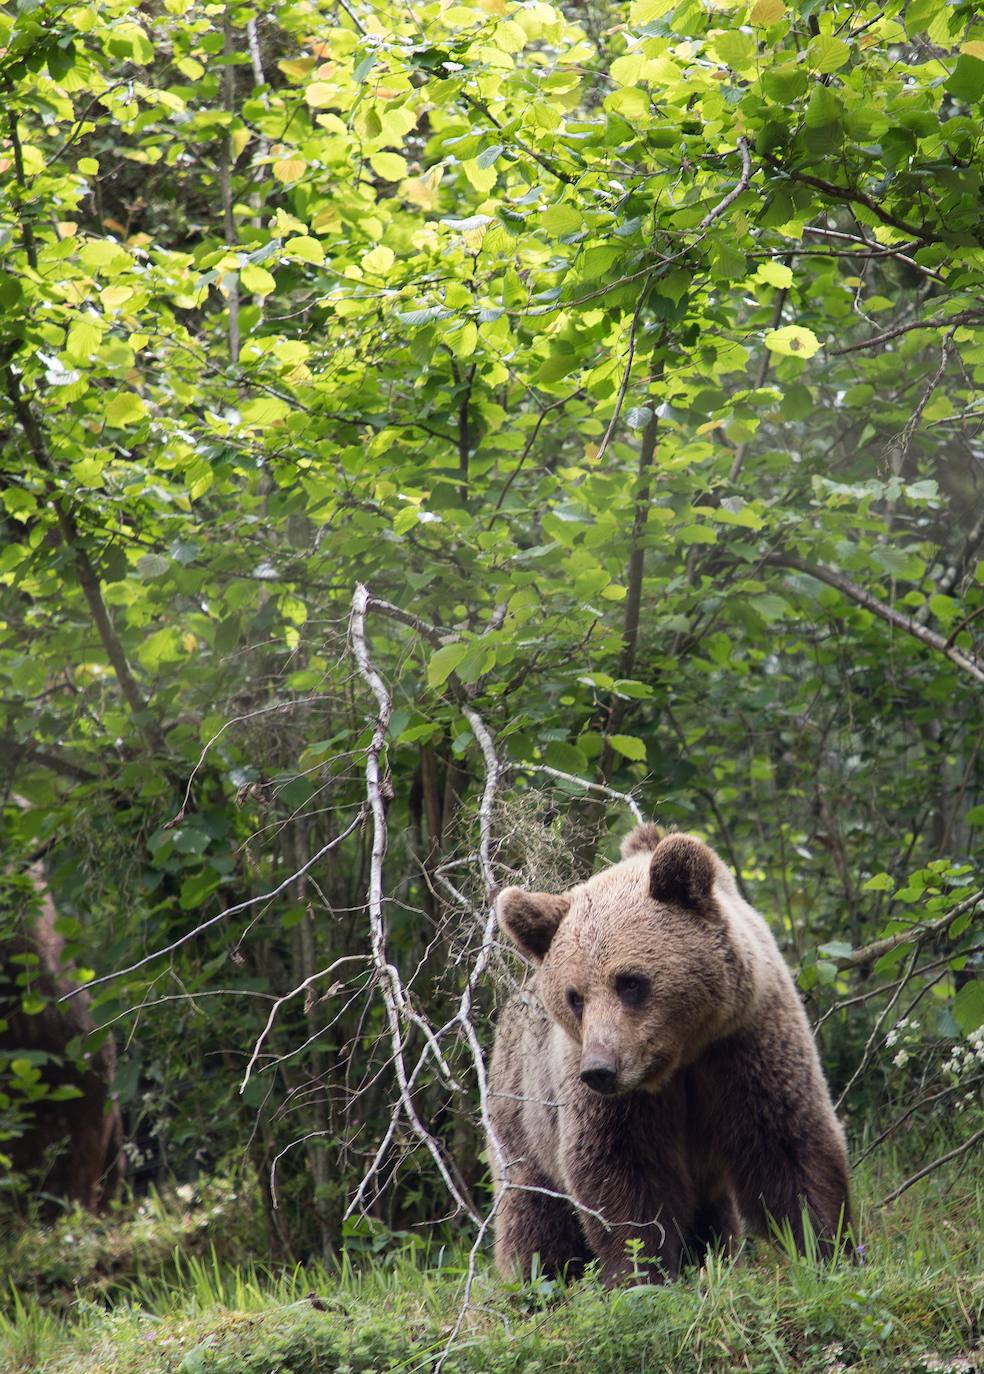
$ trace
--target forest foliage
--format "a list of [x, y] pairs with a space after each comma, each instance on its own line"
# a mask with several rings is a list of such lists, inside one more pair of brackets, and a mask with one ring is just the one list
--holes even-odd
[[[184, 1178], [246, 1160], [266, 1195], [275, 1248], [330, 1253], [367, 1223], [342, 1217], [376, 1159], [361, 1205], [393, 1229], [446, 1215], [439, 1168], [479, 1213], [485, 1206], [476, 1081], [497, 987], [516, 974], [483, 935], [488, 887], [511, 880], [563, 886], [615, 853], [631, 793], [644, 814], [708, 837], [770, 920], [797, 975], [859, 1153], [899, 1125], [959, 1149], [980, 1129], [982, 725], [984, 670], [984, 145], [984, 22], [975, 3], [743, 0], [480, 0], [476, 3], [273, 0], [267, 5], [18, 1], [0, 13], [0, 502], [0, 720], [5, 1016], [37, 1017], [54, 1004], [41, 953], [13, 941], [38, 915], [31, 865], [43, 860], [69, 980], [124, 973], [90, 989], [96, 1033], [49, 1051], [1, 1041], [0, 1148], [28, 1141], [62, 1067], [113, 1036], [130, 1182]], [[278, 1011], [244, 1091], [245, 1068], [272, 1009]], [[417, 1075], [401, 1095], [393, 1055]]]

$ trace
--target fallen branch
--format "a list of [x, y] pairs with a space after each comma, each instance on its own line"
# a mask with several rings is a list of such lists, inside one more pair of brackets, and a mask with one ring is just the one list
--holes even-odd
[[973, 1134], [959, 1146], [934, 1160], [903, 1181], [899, 1186], [875, 1204], [875, 1208], [881, 1208], [893, 1202], [912, 1186], [940, 1167], [974, 1148], [984, 1139], [984, 1127]]
[[451, 1087], [457, 1086], [446, 1065], [436, 1038], [422, 1018], [413, 1016], [398, 973], [387, 958], [385, 927], [383, 915], [383, 863], [387, 842], [386, 802], [383, 793], [391, 786], [381, 773], [381, 764], [391, 712], [391, 701], [386, 686], [371, 662], [366, 637], [366, 616], [370, 603], [369, 592], [359, 583], [353, 597], [349, 626], [352, 649], [360, 675], [369, 687], [377, 703], [377, 714], [371, 741], [366, 751], [365, 777], [368, 801], [373, 823], [368, 900], [372, 956], [385, 1007], [395, 1072], [399, 1088], [399, 1103], [415, 1134], [430, 1154], [445, 1186], [459, 1209], [465, 1212], [477, 1226], [480, 1219], [461, 1182], [452, 1177], [452, 1166], [446, 1161], [437, 1141], [422, 1123], [414, 1103], [405, 1063], [401, 1014], [414, 1021], [422, 1031], [439, 1064], [444, 1067]]

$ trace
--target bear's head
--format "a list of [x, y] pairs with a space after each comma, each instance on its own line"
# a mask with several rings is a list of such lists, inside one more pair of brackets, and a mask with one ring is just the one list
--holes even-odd
[[524, 953], [540, 965], [538, 986], [547, 1011], [580, 1048], [580, 1079], [590, 1088], [605, 1095], [638, 1090], [658, 1091], [678, 1068], [694, 1060], [710, 1043], [731, 1028], [748, 984], [740, 951], [735, 944], [725, 908], [733, 882], [718, 856], [697, 838], [679, 833], [666, 836], [656, 825], [641, 825], [622, 842], [622, 861], [562, 895], [531, 893], [513, 886], [502, 891], [496, 903], [500, 925]]

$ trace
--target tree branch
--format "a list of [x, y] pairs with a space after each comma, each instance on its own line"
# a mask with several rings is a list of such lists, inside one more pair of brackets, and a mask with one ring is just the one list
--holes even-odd
[[827, 350], [827, 356], [841, 356], [865, 349], [876, 347], [897, 337], [916, 330], [926, 330], [984, 323], [984, 311], [966, 311], [944, 318], [938, 318], [901, 325], [862, 341], [840, 348]]
[[922, 625], [913, 617], [905, 614], [880, 600], [870, 592], [841, 574], [823, 565], [811, 564], [793, 554], [773, 553], [764, 558], [767, 564], [795, 569], [829, 585], [886, 622], [903, 631], [944, 656], [962, 671], [984, 685], [984, 665], [974, 656], [964, 653], [942, 636]]
[[946, 242], [942, 237], [923, 226], [914, 226], [885, 210], [873, 197], [855, 187], [843, 187], [806, 173], [786, 168], [779, 159], [768, 153], [762, 153], [763, 160], [776, 171], [789, 178], [820, 191], [834, 199], [846, 203], [863, 205], [873, 212], [883, 224], [898, 229], [920, 242]]
[[860, 967], [871, 964], [899, 946], [913, 944], [919, 946], [938, 935], [945, 932], [958, 917], [975, 908], [984, 898], [984, 888], [980, 888], [937, 920], [883, 938], [856, 949], [833, 961], [840, 970]]

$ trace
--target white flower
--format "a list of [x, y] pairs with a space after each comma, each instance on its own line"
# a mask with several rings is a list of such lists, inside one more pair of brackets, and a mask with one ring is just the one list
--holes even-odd
[[901, 1049], [894, 1057], [892, 1063], [899, 1068], [903, 1068], [908, 1061], [909, 1055], [905, 1049]]

